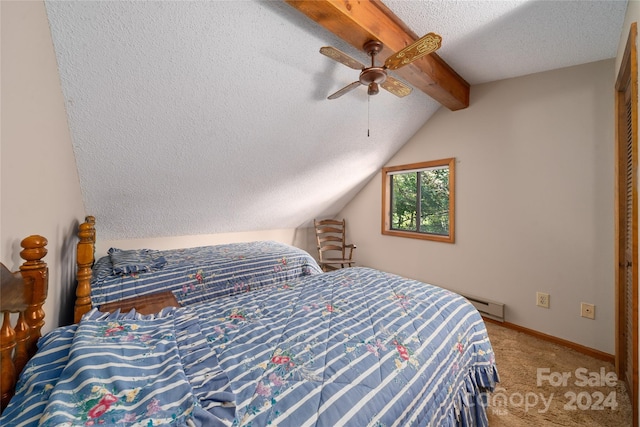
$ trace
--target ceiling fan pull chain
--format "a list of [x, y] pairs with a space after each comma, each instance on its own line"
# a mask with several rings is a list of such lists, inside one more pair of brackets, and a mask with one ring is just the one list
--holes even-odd
[[367, 137], [371, 136], [370, 135], [370, 103], [371, 95], [367, 95], [368, 99], [368, 118], [367, 116], [368, 122]]

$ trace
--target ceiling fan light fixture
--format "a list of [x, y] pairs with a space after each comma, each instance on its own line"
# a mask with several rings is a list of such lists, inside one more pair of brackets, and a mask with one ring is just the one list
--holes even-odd
[[379, 87], [378, 83], [373, 82], [368, 85], [368, 95], [375, 95], [379, 93]]

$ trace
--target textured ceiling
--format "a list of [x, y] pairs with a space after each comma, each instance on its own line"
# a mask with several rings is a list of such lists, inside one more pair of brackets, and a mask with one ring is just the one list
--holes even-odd
[[[364, 86], [332, 102], [325, 97], [357, 79], [357, 72], [318, 54], [320, 46], [331, 45], [366, 63], [369, 59], [283, 2], [268, 1], [83, 1], [46, 1], [86, 211], [97, 216], [102, 239], [139, 238], [304, 227], [315, 217], [337, 213], [440, 106], [419, 90], [402, 99], [385, 92], [368, 99]], [[433, 31], [444, 36], [439, 55], [472, 85], [476, 84], [615, 57], [627, 1], [385, 1], [384, 3], [418, 35]]]

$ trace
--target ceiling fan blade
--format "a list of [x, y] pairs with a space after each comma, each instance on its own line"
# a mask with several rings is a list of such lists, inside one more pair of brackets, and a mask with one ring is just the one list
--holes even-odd
[[385, 68], [393, 70], [397, 69], [435, 51], [441, 47], [442, 36], [433, 33], [429, 33], [386, 59], [385, 64]]
[[354, 89], [362, 84], [358, 81], [356, 81], [334, 93], [327, 98], [331, 100], [335, 99]]
[[365, 68], [363, 64], [337, 49], [329, 46], [320, 48], [320, 53], [328, 57], [349, 67], [357, 70], [361, 70]]
[[404, 97], [410, 94], [412, 90], [411, 88], [402, 82], [390, 76], [387, 76], [386, 80], [380, 84], [381, 87], [391, 93], [399, 97]]

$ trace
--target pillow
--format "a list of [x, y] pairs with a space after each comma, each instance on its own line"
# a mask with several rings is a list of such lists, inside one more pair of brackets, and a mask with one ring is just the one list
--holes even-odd
[[165, 258], [154, 251], [148, 249], [130, 250], [122, 250], [114, 248], [110, 248], [108, 252], [110, 258], [113, 266], [113, 274], [127, 274], [151, 271], [153, 269], [162, 268], [166, 263]]

